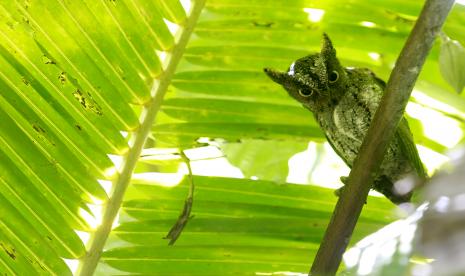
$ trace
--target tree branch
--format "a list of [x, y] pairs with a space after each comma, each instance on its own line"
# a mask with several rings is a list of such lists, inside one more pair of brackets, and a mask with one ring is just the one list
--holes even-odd
[[370, 189], [373, 183], [374, 177], [382, 162], [386, 149], [394, 134], [401, 119], [416, 80], [435, 39], [441, 28], [455, 0], [427, 0], [416, 23], [407, 40], [388, 81], [384, 95], [361, 147], [358, 156], [350, 173], [348, 182], [339, 198], [322, 242], [316, 256], [309, 275], [317, 276], [322, 275], [334, 275], [338, 268], [364, 204]]

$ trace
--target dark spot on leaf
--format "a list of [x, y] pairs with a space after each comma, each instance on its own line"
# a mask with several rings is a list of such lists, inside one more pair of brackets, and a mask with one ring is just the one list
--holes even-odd
[[50, 236], [46, 236], [48, 240], [52, 241], [52, 238]]
[[21, 79], [24, 84], [28, 86], [29, 86], [30, 83], [29, 82], [23, 75], [21, 78]]
[[11, 257], [14, 261], [16, 259], [16, 255], [12, 252], [10, 252], [7, 250], [4, 251], [9, 255], [10, 259]]
[[36, 262], [40, 268], [44, 271], [46, 271], [46, 269], [43, 265], [38, 262]]
[[82, 129], [80, 125], [77, 124], [75, 125], [78, 130], [81, 131]]
[[101, 115], [103, 114], [100, 107], [95, 101], [92, 97], [90, 93], [85, 94], [78, 89], [76, 89], [76, 90], [77, 91], [73, 92], [73, 95], [86, 110], [89, 110], [100, 116]]
[[59, 81], [60, 79], [61, 84], [65, 84], [66, 80], [67, 82], [66, 72], [61, 72], [59, 76], [58, 77]]
[[414, 24], [416, 20], [413, 16], [405, 15], [389, 10], [385, 10], [385, 12], [389, 15], [394, 18], [394, 20], [404, 23], [411, 24], [413, 25]]
[[16, 259], [16, 252], [15, 248], [10, 248], [5, 245], [6, 244], [0, 243], [0, 245], [4, 250], [7, 254], [8, 256], [14, 260]]
[[[32, 124], [33, 129], [40, 135], [39, 137], [43, 140], [44, 140], [54, 146], [56, 146], [56, 145], [50, 138], [45, 135], [47, 133], [40, 125], [33, 123], [35, 124]], [[36, 142], [34, 141], [33, 141], [34, 143]]]
[[56, 62], [52, 60], [52, 59], [45, 55], [42, 56], [42, 62], [43, 60], [44, 64], [56, 64]]
[[255, 27], [259, 27], [270, 28], [276, 23], [272, 22], [266, 22], [252, 21], [252, 23]]
[[84, 96], [80, 90], [78, 89], [77, 88], [75, 92], [73, 92], [73, 95], [79, 102], [84, 108], [88, 108], [86, 106], [86, 101]]
[[34, 124], [32, 125], [34, 130], [39, 133], [45, 133], [45, 130], [43, 128], [36, 124]]

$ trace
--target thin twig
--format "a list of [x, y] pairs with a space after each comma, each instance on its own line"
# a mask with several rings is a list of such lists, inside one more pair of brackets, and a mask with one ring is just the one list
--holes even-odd
[[338, 268], [345, 250], [350, 240], [354, 228], [373, 182], [374, 177], [383, 159], [385, 151], [399, 124], [414, 85], [428, 53], [450, 10], [455, 0], [427, 0], [415, 25], [400, 55], [388, 81], [384, 95], [361, 147], [359, 154], [350, 173], [348, 181], [338, 201], [322, 242], [316, 256], [309, 275], [318, 276], [334, 275]]
[[170, 239], [169, 245], [174, 245], [174, 244], [181, 234], [183, 230], [187, 224], [189, 220], [194, 217], [190, 215], [192, 210], [194, 195], [194, 184], [193, 175], [189, 159], [183, 151], [181, 151], [180, 155], [185, 162], [187, 166], [188, 170], [189, 184], [190, 184], [188, 194], [184, 204], [183, 210], [178, 218], [178, 219], [169, 232], [163, 239]]

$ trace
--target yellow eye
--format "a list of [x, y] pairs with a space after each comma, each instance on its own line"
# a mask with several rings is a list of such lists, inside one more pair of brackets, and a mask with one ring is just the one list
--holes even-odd
[[309, 90], [299, 89], [298, 91], [299, 95], [301, 95], [303, 97], [308, 97], [312, 95], [313, 93], [313, 91]]
[[332, 71], [329, 76], [329, 83], [333, 83], [337, 81], [339, 78], [339, 73], [336, 71]]

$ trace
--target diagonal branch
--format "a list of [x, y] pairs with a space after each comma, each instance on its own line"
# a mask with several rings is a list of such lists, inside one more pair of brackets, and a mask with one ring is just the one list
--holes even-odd
[[125, 192], [130, 182], [135, 167], [146, 140], [149, 135], [157, 114], [160, 109], [161, 104], [176, 68], [182, 56], [188, 41], [204, 5], [206, 0], [195, 0], [192, 10], [188, 18], [181, 36], [178, 42], [171, 53], [171, 58], [166, 69], [159, 78], [159, 82], [153, 86], [152, 91], [154, 96], [144, 110], [146, 113], [140, 126], [135, 135], [134, 143], [127, 155], [121, 172], [116, 180], [115, 180], [112, 193], [104, 210], [103, 220], [101, 225], [92, 236], [90, 243], [90, 249], [80, 264], [77, 275], [92, 275], [98, 263], [106, 241], [111, 231], [113, 223], [121, 206]]
[[374, 179], [375, 173], [379, 168], [384, 156], [385, 151], [399, 124], [416, 80], [435, 39], [443, 24], [455, 0], [427, 0], [416, 23], [407, 40], [388, 81], [384, 95], [361, 147], [359, 154], [350, 173], [348, 182], [345, 186], [344, 190], [338, 201], [322, 242], [313, 263], [310, 274], [314, 276], [319, 275], [334, 275], [338, 268], [353, 231]]

